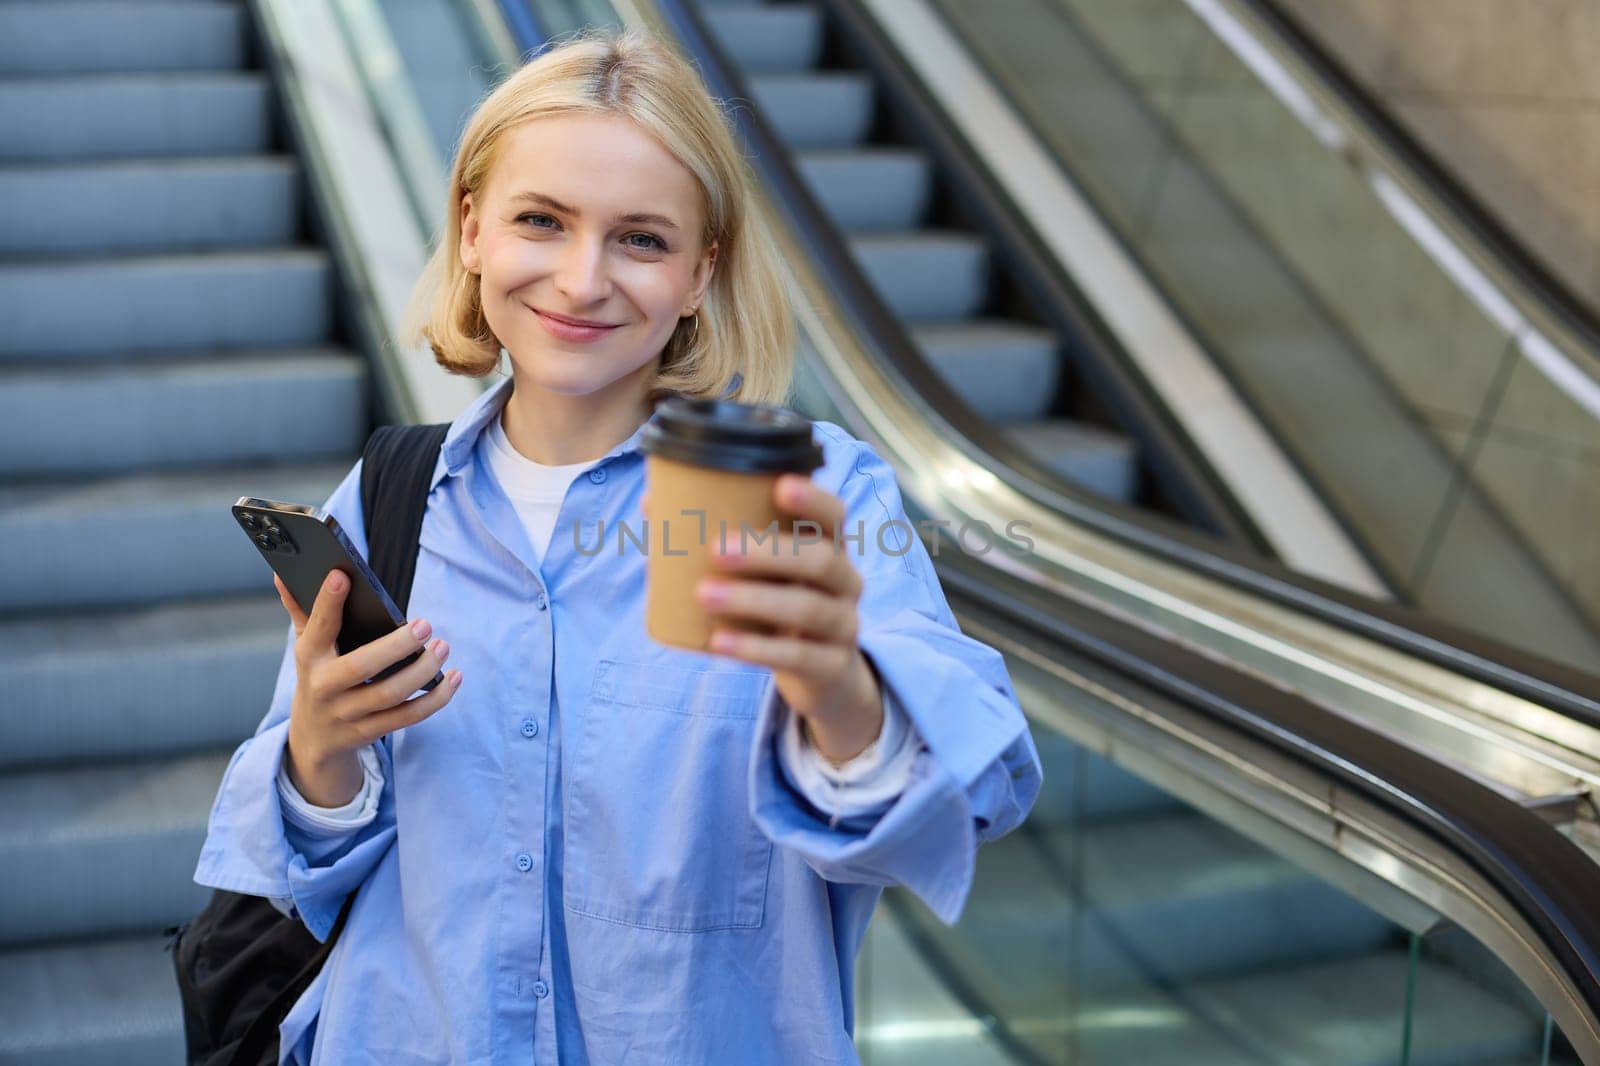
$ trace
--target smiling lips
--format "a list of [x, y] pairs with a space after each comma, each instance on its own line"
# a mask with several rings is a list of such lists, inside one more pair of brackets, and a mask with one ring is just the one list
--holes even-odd
[[566, 341], [585, 342], [597, 340], [607, 335], [618, 326], [571, 318], [533, 309], [536, 315], [544, 326], [553, 336]]

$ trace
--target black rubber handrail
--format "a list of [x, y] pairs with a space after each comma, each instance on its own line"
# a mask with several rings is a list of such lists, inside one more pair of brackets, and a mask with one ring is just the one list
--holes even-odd
[[1004, 619], [1006, 627], [1023, 631], [1028, 648], [1054, 662], [1080, 656], [1112, 672], [1147, 693], [1156, 693], [1289, 757], [1373, 802], [1385, 811], [1440, 842], [1483, 877], [1538, 937], [1550, 960], [1569, 978], [1592, 1017], [1600, 1018], [1600, 878], [1600, 866], [1551, 823], [1473, 778], [1293, 692], [1082, 604], [1055, 597], [1009, 573], [996, 571], [960, 554], [946, 554], [936, 564], [940, 580], [958, 614], [968, 602]]
[[1384, 107], [1301, 23], [1275, 0], [1239, 0], [1310, 68], [1328, 91], [1337, 97], [1368, 133], [1373, 134], [1402, 166], [1413, 173], [1447, 212], [1509, 273], [1542, 304], [1546, 312], [1585, 345], [1591, 357], [1600, 360], [1600, 318], [1594, 308], [1554, 273], [1471, 192]]

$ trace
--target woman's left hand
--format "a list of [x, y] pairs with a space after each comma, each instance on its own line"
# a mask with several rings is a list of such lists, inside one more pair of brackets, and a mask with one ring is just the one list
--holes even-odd
[[819, 532], [812, 536], [811, 525], [743, 546], [730, 536], [725, 555], [713, 551], [713, 564], [725, 577], [703, 580], [696, 591], [700, 602], [711, 614], [770, 625], [773, 635], [747, 633], [720, 626], [712, 632], [710, 651], [772, 668], [780, 695], [808, 728], [813, 743], [824, 757], [838, 765], [857, 755], [878, 737], [883, 721], [882, 693], [876, 673], [858, 646], [858, 604], [864, 583], [846, 554], [849, 542], [837, 543], [836, 533], [846, 518], [843, 500], [817, 486], [808, 476], [789, 474], [776, 479], [773, 496], [780, 513], [814, 523]]

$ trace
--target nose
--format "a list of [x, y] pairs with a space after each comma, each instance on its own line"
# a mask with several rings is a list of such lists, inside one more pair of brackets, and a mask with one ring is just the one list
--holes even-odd
[[611, 287], [604, 246], [598, 241], [573, 239], [565, 243], [553, 280], [557, 289], [576, 308], [601, 302], [609, 296]]

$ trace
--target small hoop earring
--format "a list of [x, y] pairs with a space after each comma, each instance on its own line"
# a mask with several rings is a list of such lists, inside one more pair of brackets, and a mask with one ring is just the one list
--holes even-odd
[[693, 328], [691, 334], [684, 342], [685, 347], [691, 346], [698, 340], [699, 322], [698, 310], [689, 316], [693, 324]]

